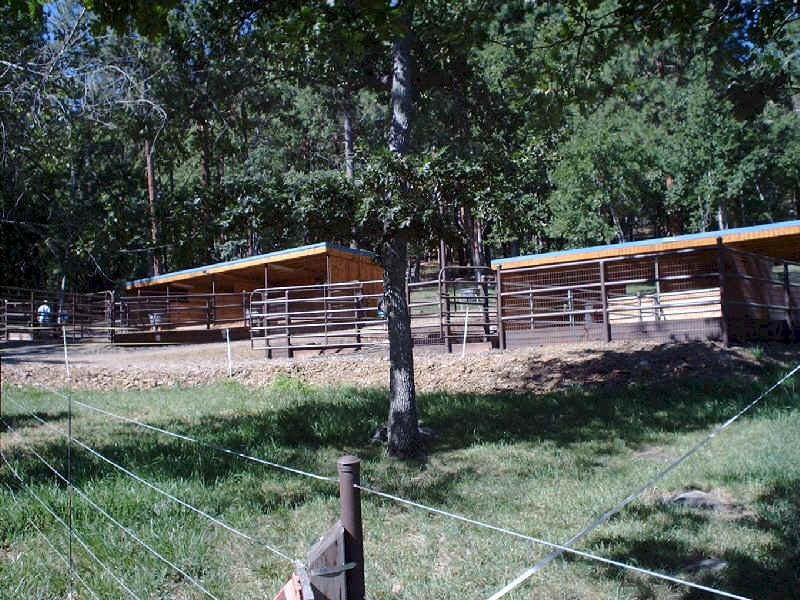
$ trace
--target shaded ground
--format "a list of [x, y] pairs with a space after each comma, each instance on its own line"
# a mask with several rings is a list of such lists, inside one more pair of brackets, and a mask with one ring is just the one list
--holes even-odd
[[[463, 359], [458, 353], [446, 354], [439, 349], [421, 348], [415, 353], [416, 381], [419, 392], [490, 393], [513, 391], [546, 392], [578, 385], [623, 384], [627, 381], [645, 382], [670, 377], [698, 376], [710, 379], [737, 374], [756, 375], [758, 359], [783, 359], [799, 352], [796, 346], [776, 345], [757, 348], [756, 355], [746, 348], [727, 348], [712, 342], [678, 343], [617, 342], [605, 345], [595, 343], [563, 345], [492, 352], [476, 345]], [[71, 380], [67, 381], [62, 349], [56, 346], [7, 348], [2, 351], [2, 381], [9, 383], [31, 383], [51, 387], [69, 386], [84, 389], [146, 389], [162, 386], [189, 386], [223, 380], [228, 378], [227, 350], [224, 344], [149, 348], [122, 348], [103, 345], [70, 347]], [[289, 376], [313, 385], [346, 384], [362, 387], [387, 387], [388, 366], [384, 351], [265, 360], [260, 352], [251, 350], [248, 342], [238, 342], [233, 345], [232, 360], [233, 378], [241, 384], [259, 386], [269, 384], [279, 375]]]

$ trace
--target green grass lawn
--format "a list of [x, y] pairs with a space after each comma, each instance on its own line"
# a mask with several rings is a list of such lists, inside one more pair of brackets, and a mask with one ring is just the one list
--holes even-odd
[[[337, 457], [352, 453], [363, 458], [363, 483], [423, 503], [559, 543], [572, 536], [594, 516], [611, 507], [757, 395], [791, 365], [775, 363], [757, 352], [764, 365], [756, 375], [709, 379], [701, 376], [579, 387], [551, 394], [458, 395], [432, 394], [419, 397], [424, 423], [440, 433], [424, 460], [407, 463], [386, 459], [383, 450], [366, 442], [387, 411], [383, 392], [335, 387], [314, 390], [287, 378], [266, 389], [247, 389], [236, 384], [140, 392], [73, 392], [75, 399], [267, 460], [334, 477]], [[800, 592], [800, 385], [796, 380], [781, 388], [642, 498], [578, 545], [580, 549], [754, 598], [798, 598]], [[337, 486], [276, 470], [74, 408], [73, 436], [172, 494], [299, 559], [338, 516]], [[372, 496], [363, 497], [367, 588], [369, 598], [486, 598], [548, 552], [546, 548]], [[78, 487], [122, 523], [220, 598], [272, 598], [293, 567], [261, 546], [242, 540], [124, 475], [79, 448], [73, 448], [72, 476]], [[66, 553], [66, 532], [3, 465], [0, 471], [0, 596], [4, 598], [66, 598], [69, 583], [65, 567], [30, 522], [47, 534], [60, 551]], [[67, 513], [68, 493], [29, 450], [34, 450], [66, 474], [66, 441], [27, 415], [17, 402], [58, 427], [67, 428], [67, 407], [62, 397], [28, 388], [4, 387], [2, 417], [14, 430], [3, 429], [2, 450], [35, 494], [62, 516]], [[512, 594], [510, 598], [705, 598], [709, 595], [575, 557], [560, 558]], [[203, 598], [189, 582], [149, 554], [76, 495], [73, 499], [74, 530], [142, 598]], [[103, 599], [126, 595], [76, 544], [73, 552], [80, 574]], [[724, 510], [683, 509], [666, 501], [672, 494], [689, 489], [712, 491], [729, 501]], [[702, 574], [686, 573], [685, 566], [710, 556], [728, 562], [724, 570]], [[91, 597], [77, 584], [78, 598]]]

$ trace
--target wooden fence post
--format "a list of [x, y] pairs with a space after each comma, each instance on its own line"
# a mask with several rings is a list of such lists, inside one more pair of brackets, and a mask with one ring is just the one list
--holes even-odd
[[337, 462], [340, 487], [340, 514], [341, 522], [345, 532], [345, 562], [350, 563], [355, 563], [354, 567], [346, 571], [347, 600], [363, 600], [365, 593], [364, 573], [363, 532], [361, 516], [361, 510], [360, 489], [354, 486], [360, 484], [360, 460], [353, 456], [343, 456]]
[[343, 456], [337, 461], [340, 489], [340, 518], [321, 538], [310, 550], [307, 557], [307, 569], [300, 568], [301, 583], [305, 572], [315, 600], [365, 600], [363, 540], [360, 492], [357, 486], [360, 482], [360, 460], [353, 456]]
[[606, 265], [605, 261], [600, 261], [599, 265], [600, 267], [600, 279], [601, 295], [602, 309], [603, 327], [604, 341], [607, 343], [611, 341], [611, 332], [608, 305], [608, 299], [606, 285]]

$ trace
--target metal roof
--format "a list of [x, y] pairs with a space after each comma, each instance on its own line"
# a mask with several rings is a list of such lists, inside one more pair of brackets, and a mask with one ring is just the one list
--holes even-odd
[[328, 242], [324, 242], [281, 250], [249, 257], [171, 272], [156, 276], [128, 281], [126, 285], [126, 289], [166, 283], [185, 278], [192, 275], [199, 276], [225, 272], [285, 260], [290, 260], [313, 254], [323, 254], [332, 250], [371, 258], [375, 257], [374, 253], [367, 251], [348, 247]]
[[766, 239], [796, 234], [800, 245], [800, 220], [793, 220], [754, 226], [650, 239], [623, 243], [595, 246], [491, 260], [492, 268], [505, 268], [538, 264], [559, 263], [574, 260], [593, 259], [658, 251], [700, 247], [715, 244], [718, 237], [725, 243], [733, 243], [743, 241]]

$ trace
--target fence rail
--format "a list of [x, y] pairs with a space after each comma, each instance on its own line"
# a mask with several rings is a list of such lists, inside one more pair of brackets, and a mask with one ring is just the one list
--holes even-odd
[[578, 261], [566, 264], [508, 269], [499, 272], [501, 290], [498, 294], [500, 309], [501, 346], [542, 344], [566, 341], [604, 341], [642, 338], [663, 339], [747, 339], [755, 337], [784, 338], [798, 336], [798, 306], [800, 302], [800, 264], [733, 249], [720, 244], [709, 249], [666, 252], [623, 258]]
[[[437, 280], [405, 284], [413, 344], [443, 346], [450, 352], [455, 343], [490, 342], [494, 347], [522, 346], [574, 341], [641, 339], [733, 339], [798, 337], [800, 330], [800, 264], [721, 246], [494, 271], [488, 268], [449, 266], [441, 270]], [[72, 341], [112, 339], [134, 333], [140, 341], [150, 335], [230, 328], [240, 339], [248, 335], [252, 345], [271, 357], [276, 350], [291, 356], [298, 349], [337, 350], [388, 345], [387, 319], [383, 309], [383, 280], [323, 284], [261, 288], [251, 292], [117, 295], [111, 292], [63, 295], [19, 288], [0, 288], [0, 336], [5, 340], [16, 338], [37, 339], [61, 336], [63, 329]], [[54, 299], [46, 319], [38, 311], [46, 298]]]

